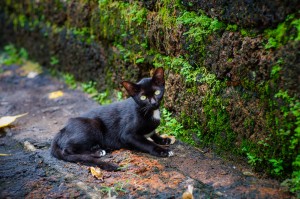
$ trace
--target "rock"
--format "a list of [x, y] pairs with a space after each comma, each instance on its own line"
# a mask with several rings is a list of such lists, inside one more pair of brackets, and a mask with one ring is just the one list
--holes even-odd
[[36, 150], [35, 146], [30, 143], [29, 141], [25, 141], [24, 144], [24, 149], [28, 151], [36, 151]]
[[248, 176], [255, 176], [255, 174], [249, 171], [245, 171], [244, 170], [243, 175]]

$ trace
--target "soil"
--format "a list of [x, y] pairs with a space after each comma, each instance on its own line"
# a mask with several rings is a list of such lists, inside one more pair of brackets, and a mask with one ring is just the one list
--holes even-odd
[[[86, 94], [79, 90], [72, 90], [60, 80], [51, 76], [45, 71], [33, 78], [28, 75], [18, 66], [2, 67], [3, 71], [0, 74], [0, 116], [15, 115], [29, 113], [23, 117], [18, 119], [13, 125], [1, 130], [0, 137], [0, 154], [8, 154], [0, 157], [0, 198], [115, 198], [166, 198], [180, 198], [190, 184], [194, 187], [194, 198], [289, 198], [293, 197], [282, 188], [277, 180], [263, 178], [238, 161], [226, 161], [219, 157], [209, 150], [200, 149], [189, 146], [177, 140], [170, 148], [174, 151], [175, 156], [167, 158], [159, 158], [143, 153], [122, 149], [106, 155], [103, 159], [120, 165], [124, 170], [116, 172], [102, 171], [99, 179], [92, 176], [89, 166], [61, 161], [56, 159], [50, 155], [49, 148], [52, 138], [64, 125], [68, 118], [77, 116], [99, 105]], [[54, 99], [49, 99], [49, 92], [62, 91], [64, 95]]]

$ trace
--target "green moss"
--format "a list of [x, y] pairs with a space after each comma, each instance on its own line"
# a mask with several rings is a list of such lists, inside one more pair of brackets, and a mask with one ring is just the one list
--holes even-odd
[[122, 44], [124, 40], [130, 38], [127, 42], [137, 42], [138, 44], [146, 38], [141, 37], [138, 31], [141, 30], [146, 21], [147, 10], [139, 5], [136, 1], [132, 3], [133, 4], [121, 2], [109, 0], [99, 0], [99, 13], [100, 23], [99, 25], [100, 29], [100, 33], [98, 28], [92, 32], [99, 32], [99, 34], [102, 38]]
[[238, 26], [235, 24], [228, 24], [226, 28], [227, 31], [231, 31], [236, 32], [238, 30]]
[[284, 22], [279, 24], [276, 29], [268, 29], [264, 31], [265, 36], [268, 40], [269, 41], [265, 44], [265, 48], [268, 49], [275, 48], [275, 49], [285, 44], [289, 41], [294, 41], [292, 40], [299, 41], [300, 39], [300, 20], [296, 18], [295, 14], [293, 14], [288, 16]]
[[183, 34], [187, 36], [189, 44], [189, 49], [193, 51], [197, 51], [199, 53], [204, 57], [205, 55], [205, 46], [207, 39], [208, 36], [212, 34], [212, 33], [222, 29], [225, 29], [225, 25], [221, 22], [216, 19], [213, 19], [207, 16], [202, 12], [198, 14], [194, 12], [189, 12], [185, 11], [181, 16], [177, 18], [177, 23], [180, 24], [187, 25], [189, 28], [189, 30]]
[[256, 33], [255, 32], [248, 29], [241, 29], [240, 32], [242, 36], [247, 37], [255, 37]]

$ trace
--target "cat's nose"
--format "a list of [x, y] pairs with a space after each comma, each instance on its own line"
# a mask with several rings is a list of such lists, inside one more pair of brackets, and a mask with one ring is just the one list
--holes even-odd
[[152, 106], [157, 108], [159, 105], [159, 104], [155, 99], [151, 98], [151, 102], [150, 100]]

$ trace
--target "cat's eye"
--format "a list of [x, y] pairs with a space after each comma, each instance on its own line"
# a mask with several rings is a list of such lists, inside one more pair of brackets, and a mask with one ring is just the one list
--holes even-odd
[[156, 90], [154, 94], [157, 95], [158, 95], [162, 92], [160, 90]]
[[141, 101], [142, 100], [146, 100], [146, 96], [145, 95], [141, 95], [143, 96], [140, 96]]

